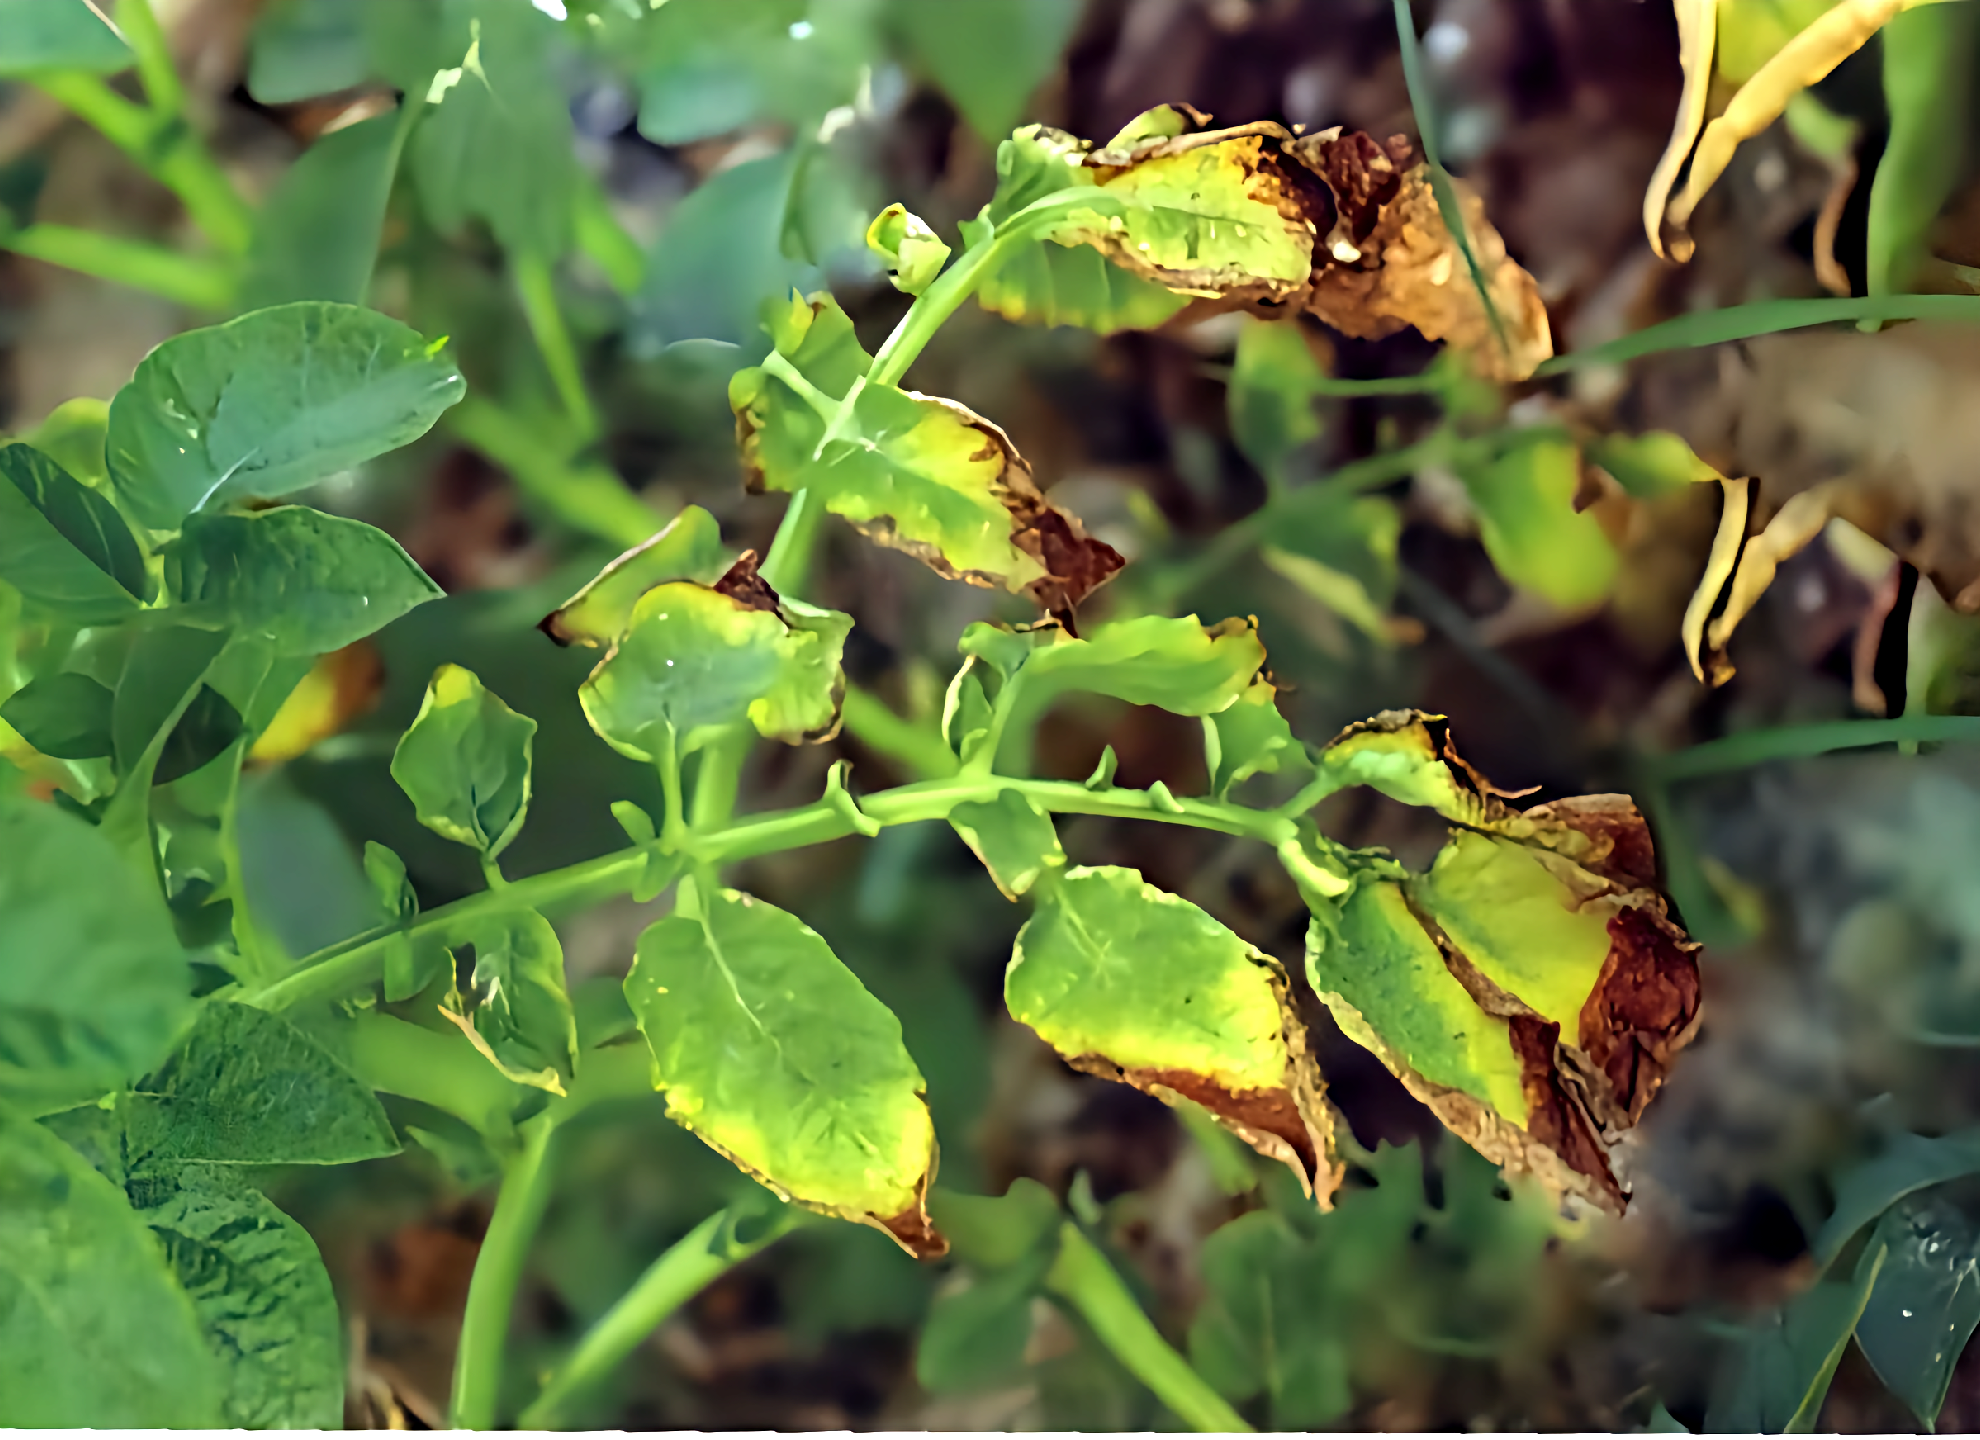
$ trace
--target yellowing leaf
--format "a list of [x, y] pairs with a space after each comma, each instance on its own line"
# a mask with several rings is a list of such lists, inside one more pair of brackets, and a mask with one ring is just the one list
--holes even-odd
[[717, 521], [705, 509], [690, 505], [652, 537], [614, 559], [596, 576], [538, 626], [558, 644], [597, 648], [611, 645], [622, 634], [637, 598], [656, 584], [683, 579], [710, 585], [728, 568]]
[[323, 740], [340, 733], [375, 704], [383, 688], [384, 670], [375, 648], [365, 640], [319, 657], [254, 742], [248, 757], [255, 764], [277, 764], [299, 756]]
[[1252, 948], [1197, 907], [1148, 884], [1132, 869], [1083, 867], [1068, 871], [1048, 887], [1038, 911], [1020, 933], [1006, 977], [1006, 1003], [1013, 1017], [1032, 1028], [1074, 1067], [1125, 1082], [1172, 1103], [1179, 1097], [1200, 1105], [1259, 1152], [1285, 1163], [1324, 1206], [1339, 1182], [1339, 1167], [1331, 1152], [1332, 1117], [1284, 976], [1271, 958]]
[[954, 402], [882, 386], [862, 386], [854, 402], [850, 429], [842, 437], [828, 434], [828, 419], [870, 364], [837, 302], [822, 297], [773, 312], [771, 329], [777, 352], [765, 366], [737, 372], [728, 389], [750, 488], [805, 492], [879, 543], [910, 553], [946, 577], [1029, 595], [1049, 614], [1064, 614], [1126, 563], [1110, 546], [1087, 536], [1077, 519], [1047, 502], [1027, 465], [1002, 430]]
[[897, 203], [884, 209], [869, 226], [865, 236], [867, 246], [887, 267], [890, 279], [896, 288], [910, 295], [919, 295], [937, 276], [948, 259], [950, 249], [926, 223]]

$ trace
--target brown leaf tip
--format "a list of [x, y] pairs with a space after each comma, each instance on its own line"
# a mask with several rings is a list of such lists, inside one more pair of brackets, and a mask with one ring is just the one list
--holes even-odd
[[769, 612], [783, 618], [780, 598], [775, 590], [760, 577], [757, 554], [752, 550], [745, 550], [711, 588], [747, 610]]

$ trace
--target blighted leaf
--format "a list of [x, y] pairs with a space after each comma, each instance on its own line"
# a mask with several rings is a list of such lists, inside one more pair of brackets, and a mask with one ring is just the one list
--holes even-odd
[[85, 0], [0, 0], [0, 76], [14, 79], [44, 71], [77, 71], [93, 74], [111, 74], [131, 66], [134, 57], [120, 32], [110, 23], [104, 7]]
[[82, 760], [110, 756], [113, 745], [111, 733], [112, 691], [87, 675], [65, 672], [34, 679], [0, 704], [0, 718], [41, 754], [59, 759]]
[[384, 669], [377, 651], [370, 643], [362, 641], [316, 658], [257, 736], [248, 757], [258, 764], [277, 764], [304, 754], [320, 741], [340, 733], [375, 704], [383, 690]]
[[[1793, 96], [1823, 79], [1901, 11], [1931, 0], [1840, 0], [1814, 18], [1750, 77], [1699, 137], [1682, 192], [1661, 217], [1652, 214], [1647, 196], [1645, 217], [1654, 246], [1658, 241], [1658, 220], [1673, 228], [1668, 242], [1673, 259], [1688, 261], [1694, 247], [1686, 230], [1698, 203], [1723, 173], [1738, 145], [1778, 120]], [[1686, 40], [1693, 52], [1710, 45], [1703, 28]], [[1692, 110], [1688, 105], [1679, 123], [1697, 129]], [[1675, 132], [1666, 159], [1680, 145], [1680, 134]]]
[[1086, 534], [1078, 519], [1050, 504], [1034, 482], [1030, 467], [999, 428], [952, 401], [882, 386], [864, 386], [855, 400], [851, 431], [826, 443], [828, 417], [871, 364], [842, 309], [828, 297], [772, 309], [770, 327], [780, 365], [739, 371], [728, 388], [748, 483], [752, 489], [803, 490], [877, 542], [913, 555], [946, 577], [1030, 595], [1047, 614], [1067, 611], [1124, 565], [1117, 551]]
[[1870, 1237], [1870, 1250], [1887, 1249], [1888, 1255], [1854, 1329], [1857, 1342], [1885, 1385], [1906, 1404], [1928, 1432], [1936, 1426], [1955, 1367], [1980, 1319], [1980, 1236], [1970, 1215], [1941, 1196], [1924, 1194], [1908, 1197], [1887, 1211]]
[[1594, 513], [1575, 510], [1574, 500], [1580, 486], [1579, 448], [1565, 434], [1524, 439], [1489, 461], [1461, 472], [1478, 511], [1483, 545], [1501, 574], [1511, 583], [1536, 594], [1561, 610], [1571, 611], [1587, 608], [1605, 597], [1615, 583], [1620, 563], [1616, 550]]
[[168, 1182], [135, 1185], [132, 1196], [192, 1304], [209, 1349], [218, 1360], [223, 1389], [223, 1425], [238, 1429], [335, 1429], [342, 1424], [344, 1381], [344, 1333], [330, 1279], [315, 1243], [307, 1232], [256, 1191], [189, 1174]]
[[1885, 1245], [1874, 1245], [1865, 1252], [1851, 1277], [1821, 1281], [1747, 1329], [1722, 1373], [1706, 1418], [1706, 1433], [1807, 1433], [1814, 1429], [1831, 1381], [1889, 1253]]
[[[1659, 258], [1664, 258], [1664, 215], [1669, 195], [1704, 122], [1709, 99], [1719, 8], [1718, 0], [1673, 0], [1679, 39], [1679, 56], [1683, 74], [1683, 86], [1673, 132], [1646, 188], [1642, 216], [1650, 246]], [[1688, 238], [1675, 258], [1682, 260], [1690, 256]]]
[[112, 1091], [161, 1061], [191, 1011], [192, 978], [188, 960], [150, 888], [152, 877], [135, 873], [98, 830], [53, 806], [8, 796], [0, 801], [0, 899], [0, 985], [0, 1099], [38, 1102], [72, 1096], [76, 1101]]
[[29, 607], [54, 611], [70, 624], [110, 624], [128, 618], [153, 592], [144, 557], [127, 524], [108, 500], [73, 477], [56, 461], [25, 443], [0, 446], [0, 579], [18, 589]]
[[47, 1129], [0, 1109], [0, 1427], [213, 1428], [222, 1424], [222, 1379], [200, 1331], [193, 1304], [177, 1283], [160, 1246], [122, 1192]]
[[573, 1009], [565, 984], [563, 953], [555, 932], [542, 915], [527, 910], [510, 912], [467, 933], [476, 953], [472, 979], [475, 1003], [466, 1018], [451, 1016], [492, 1062], [510, 1079], [561, 1095], [576, 1066], [577, 1034]]
[[719, 525], [708, 511], [691, 504], [652, 537], [614, 559], [604, 570], [543, 621], [539, 627], [559, 644], [598, 648], [611, 646], [624, 632], [638, 596], [659, 583], [683, 580], [712, 585], [730, 564], [721, 542]]
[[967, 628], [958, 646], [966, 656], [979, 656], [1007, 676], [1005, 683], [1023, 684], [1034, 702], [1068, 689], [1106, 695], [1134, 704], [1152, 705], [1182, 716], [1208, 716], [1228, 708], [1256, 681], [1266, 657], [1253, 621], [1233, 618], [1207, 628], [1192, 617], [1145, 616], [1100, 626], [1090, 637], [1079, 637], [1051, 621], [1019, 632], [980, 621]]
[[[1012, 144], [1040, 150], [1061, 165], [1058, 188], [1076, 188], [1087, 179], [1106, 203], [1073, 211], [1049, 231], [1057, 243], [1089, 245], [1129, 272], [1179, 293], [1250, 307], [1273, 316], [1307, 312], [1349, 335], [1377, 339], [1412, 325], [1427, 338], [1448, 340], [1494, 379], [1523, 379], [1553, 353], [1547, 315], [1532, 278], [1510, 259], [1474, 194], [1459, 188], [1467, 234], [1503, 328], [1503, 340], [1438, 209], [1426, 166], [1410, 163], [1406, 141], [1380, 144], [1365, 134], [1334, 129], [1301, 137], [1270, 121], [1210, 131], [1207, 117], [1186, 106], [1161, 106], [1136, 120], [1103, 148], [1035, 126], [1017, 133]], [[1014, 162], [1009, 180], [1037, 182]]]
[[1698, 1024], [1702, 994], [1694, 946], [1668, 918], [1648, 828], [1627, 796], [1585, 796], [1519, 811], [1459, 758], [1439, 721], [1413, 712], [1390, 712], [1346, 732], [1318, 757], [1341, 784], [1368, 784], [1404, 803], [1432, 808], [1460, 825], [1427, 874], [1409, 875], [1387, 866], [1361, 875], [1339, 906], [1317, 900], [1308, 953], [1309, 975], [1350, 1035], [1377, 1055], [1459, 1135], [1489, 1159], [1618, 1210], [1626, 1200], [1607, 1158], [1612, 1139], [1635, 1125]]
[[902, 1042], [899, 1022], [840, 962], [822, 938], [795, 917], [731, 889], [709, 893], [685, 884], [681, 907], [643, 932], [625, 992], [653, 1055], [655, 1087], [665, 1094], [669, 1115], [778, 1194], [814, 1210], [875, 1225], [916, 1255], [938, 1255], [947, 1247], [924, 1208], [935, 1161], [935, 1140], [921, 1075]]
[[873, 220], [866, 233], [866, 243], [870, 251], [881, 259], [895, 288], [909, 295], [919, 295], [937, 277], [948, 258], [951, 249], [919, 218], [897, 203], [886, 208]]
[[[1695, 676], [1701, 681], [1709, 681], [1704, 655], [1707, 626], [1714, 606], [1737, 565], [1745, 538], [1752, 481], [1741, 479], [1722, 482], [1723, 502], [1720, 521], [1698, 588], [1688, 602], [1680, 627], [1681, 639]], [[1710, 653], [1709, 683], [1716, 686], [1730, 679], [1735, 670], [1721, 648]]]
[[443, 592], [389, 535], [372, 525], [292, 504], [244, 514], [212, 514], [189, 517], [179, 538], [166, 550], [167, 573], [174, 596], [183, 603], [205, 608], [230, 626], [269, 640], [281, 655], [314, 656], [349, 646]]
[[1001, 893], [1013, 901], [1029, 891], [1041, 878], [1063, 867], [1067, 860], [1049, 816], [1017, 790], [1003, 790], [992, 801], [964, 802], [949, 813], [950, 824], [985, 866]]
[[580, 701], [593, 729], [623, 754], [652, 763], [693, 752], [730, 725], [747, 718], [760, 734], [794, 744], [828, 738], [836, 731], [843, 684], [840, 659], [852, 619], [840, 613], [781, 600], [757, 574], [754, 552], [746, 552], [713, 587], [680, 580], [647, 589], [634, 606], [625, 632], [580, 688]]
[[1004, 985], [1007, 1008], [1077, 1068], [1123, 1081], [1162, 1099], [1178, 1096], [1196, 1102], [1259, 1152], [1284, 1163], [1324, 1206], [1340, 1179], [1331, 1144], [1332, 1118], [1283, 974], [1271, 958], [1252, 948], [1197, 907], [1146, 883], [1136, 872], [1115, 866], [1067, 870], [1049, 889], [1017, 940]]
[[1261, 676], [1253, 681], [1230, 706], [1205, 717], [1206, 767], [1210, 773], [1212, 797], [1226, 800], [1231, 790], [1253, 775], [1307, 771], [1312, 767], [1304, 748], [1295, 738], [1277, 704], [1275, 687]]
[[280, 498], [421, 437], [464, 392], [462, 377], [440, 348], [396, 320], [355, 306], [300, 301], [247, 314], [225, 324], [180, 334], [152, 350], [111, 403], [106, 457], [115, 489], [141, 524], [170, 530], [195, 511], [249, 496]]
[[393, 778], [412, 801], [421, 823], [448, 839], [472, 847], [490, 860], [499, 855], [521, 828], [530, 799], [532, 746], [537, 722], [512, 710], [461, 666], [445, 665], [430, 680], [419, 714], [397, 744], [390, 767]]

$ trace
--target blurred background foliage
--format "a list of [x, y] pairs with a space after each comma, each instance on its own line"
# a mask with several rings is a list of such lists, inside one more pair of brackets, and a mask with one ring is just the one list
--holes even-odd
[[[1311, 1016], [1330, 1086], [1364, 1150], [1336, 1211], [1322, 1216], [1205, 1125], [1066, 1067], [1001, 1014], [1000, 973], [1020, 920], [946, 828], [921, 826], [750, 863], [746, 885], [807, 919], [896, 1013], [929, 1084], [947, 1187], [995, 1195], [1031, 1178], [1097, 1227], [1164, 1328], [1253, 1422], [1277, 1428], [1631, 1429], [1707, 1417], [1779, 1429], [1810, 1392], [1828, 1430], [1967, 1429], [1980, 1420], [1980, 1364], [1941, 1353], [1892, 1390], [1892, 1354], [1913, 1351], [1906, 1295], [1972, 1329], [1980, 1224], [1945, 1140], [1980, 1120], [1979, 768], [1967, 755], [1830, 757], [1681, 782], [1643, 762], [1739, 729], [1849, 717], [1903, 680], [1875, 643], [1904, 629], [1878, 578], [1825, 542], [1794, 558], [1739, 638], [1735, 682], [1707, 692], [1685, 666], [1677, 628], [1716, 524], [1713, 491], [1616, 462], [1591, 505], [1581, 447], [1555, 430], [1477, 452], [1467, 442], [1569, 417], [1580, 435], [1688, 429], [1717, 401], [1721, 359], [1705, 351], [1503, 392], [1468, 380], [1411, 331], [1377, 342], [1193, 313], [1143, 295], [1130, 332], [1020, 326], [971, 306], [942, 332], [912, 379], [1001, 423], [1059, 501], [1134, 561], [1090, 609], [1258, 616], [1295, 734], [1311, 742], [1391, 705], [1450, 714], [1468, 758], [1502, 785], [1556, 795], [1630, 789], [1652, 808], [1688, 923], [1707, 937], [1708, 1022], [1635, 1140], [1636, 1205], [1626, 1223], [1568, 1223], [1457, 1144], [1365, 1054]], [[311, 498], [390, 528], [449, 594], [391, 626], [331, 680], [341, 731], [254, 775], [239, 822], [260, 910], [299, 955], [374, 921], [356, 842], [375, 838], [403, 855], [425, 906], [474, 887], [470, 861], [421, 827], [385, 766], [435, 667], [460, 663], [539, 724], [532, 816], [506, 860], [517, 877], [615, 848], [612, 800], [657, 804], [651, 776], [592, 740], [574, 697], [590, 659], [542, 640], [535, 623], [606, 561], [692, 501], [714, 511], [731, 546], [766, 548], [780, 507], [741, 490], [725, 380], [768, 347], [757, 317], [765, 297], [830, 286], [872, 349], [905, 307], [861, 242], [872, 213], [898, 199], [950, 238], [995, 186], [995, 140], [1033, 119], [1102, 139], [1150, 105], [1183, 100], [1217, 117], [1417, 136], [1387, 0], [158, 0], [193, 128], [253, 209], [194, 228], [170, 192], [40, 89], [0, 87], [0, 421], [25, 434], [74, 396], [109, 397], [151, 345], [191, 324], [288, 298], [362, 299], [454, 344], [471, 392], [435, 434]], [[1681, 83], [1671, 8], [1638, 0], [1427, 0], [1416, 5], [1442, 149], [1542, 291], [1563, 353], [1698, 308], [1821, 293], [1823, 263], [1862, 290], [1867, 177], [1893, 130], [1874, 44], [1823, 82], [1823, 103], [1748, 142], [1692, 222], [1699, 258], [1681, 271], [1653, 261], [1638, 216]], [[700, 1295], [572, 1423], [621, 1428], [1165, 1428], [1175, 1424], [1105, 1351], [1043, 1301], [997, 1302], [994, 1276], [912, 1262], [872, 1230], [806, 1226]], [[293, 1178], [277, 1193], [323, 1244], [352, 1322], [352, 1424], [436, 1424], [485, 1204], [486, 1162], [438, 1116], [399, 1107], [429, 1143], [393, 1161]], [[599, 1317], [652, 1256], [752, 1183], [664, 1118], [659, 1099], [590, 1112], [574, 1130], [523, 1308], [516, 1383]], [[1013, 611], [833, 528], [809, 598], [853, 613], [854, 709], [833, 745], [757, 753], [746, 804], [806, 801], [841, 757], [868, 788], [914, 776], [964, 623]], [[1084, 818], [1062, 828], [1075, 861], [1132, 865], [1296, 966], [1306, 911], [1275, 865], [1207, 833]], [[1195, 726], [1089, 697], [1063, 703], [1035, 734], [1035, 773], [1080, 780], [1111, 746], [1124, 785], [1203, 786]], [[1853, 1184], [1915, 1197], [1879, 1223], [1908, 1285], [1868, 1311], [1844, 1264], [1812, 1292], [1825, 1225]], [[614, 987], [659, 901], [607, 904], [562, 929], [574, 987]], [[1327, 803], [1328, 832], [1421, 863], [1442, 838], [1420, 815], [1360, 791]], [[73, 229], [129, 242], [153, 269], [138, 287], [60, 245]], [[1948, 129], [1947, 234], [1972, 241], [1964, 130]], [[398, 90], [430, 101], [410, 135], [392, 108]], [[1938, 98], [1961, 116], [1972, 47]], [[1360, 497], [1302, 491], [1353, 466]], [[1816, 1372], [1858, 1324], [1826, 1401]]]

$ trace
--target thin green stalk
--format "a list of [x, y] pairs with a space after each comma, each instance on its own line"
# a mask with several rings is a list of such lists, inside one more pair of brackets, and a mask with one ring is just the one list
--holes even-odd
[[581, 442], [588, 442], [600, 434], [600, 422], [586, 387], [577, 350], [558, 301], [551, 267], [539, 256], [520, 252], [510, 255], [510, 266], [526, 322], [566, 414]]
[[[964, 802], [993, 800], [1005, 789], [1018, 791], [1047, 812], [1163, 821], [1248, 838], [1275, 848], [1298, 834], [1290, 816], [1225, 802], [1174, 797], [1163, 791], [1127, 789], [1089, 790], [1078, 782], [961, 774], [900, 787], [866, 798], [853, 814], [839, 801], [823, 799], [801, 807], [747, 817], [688, 836], [678, 854], [684, 863], [710, 868], [842, 838], [859, 832], [861, 817], [882, 827], [943, 819]], [[353, 994], [377, 983], [388, 947], [401, 935], [443, 934], [498, 911], [529, 908], [555, 919], [612, 894], [629, 892], [646, 871], [649, 849], [635, 845], [599, 858], [511, 882], [500, 894], [480, 893], [392, 925], [376, 927], [302, 960], [287, 976], [241, 998], [266, 1009], [283, 1010]]]
[[803, 1222], [805, 1213], [789, 1206], [747, 1237], [739, 1233], [739, 1226], [764, 1217], [754, 1201], [712, 1214], [661, 1254], [610, 1310], [587, 1330], [569, 1357], [553, 1374], [538, 1397], [524, 1409], [517, 1425], [524, 1430], [554, 1429], [571, 1399], [603, 1382], [667, 1318], [725, 1273], [764, 1250]]
[[187, 113], [186, 96], [176, 72], [166, 37], [148, 0], [118, 0], [116, 7], [117, 25], [135, 55], [138, 72], [154, 114], [168, 122], [180, 119]]
[[1980, 741], [1980, 717], [1914, 715], [1882, 720], [1848, 720], [1809, 725], [1752, 730], [1705, 743], [1668, 755], [1645, 758], [1642, 769], [1654, 782], [1662, 784], [1745, 769], [1780, 760], [1807, 758], [1839, 750], [1905, 742]]
[[230, 307], [235, 284], [229, 268], [205, 257], [185, 254], [143, 242], [64, 225], [36, 224], [3, 235], [0, 246], [26, 257], [148, 293], [191, 309], [219, 312]]
[[521, 1128], [522, 1145], [508, 1163], [488, 1231], [484, 1237], [471, 1281], [456, 1356], [450, 1417], [451, 1428], [484, 1431], [497, 1425], [506, 1341], [514, 1302], [527, 1256], [550, 1196], [550, 1168], [546, 1161], [555, 1129], [549, 1115], [541, 1115]]
[[808, 488], [793, 493], [768, 553], [760, 568], [761, 578], [781, 595], [795, 596], [806, 587], [813, 555], [825, 509]]
[[254, 220], [249, 207], [181, 117], [166, 119], [118, 94], [100, 77], [71, 71], [37, 73], [32, 83], [101, 133], [141, 167], [176, 194], [197, 227], [225, 254], [234, 258], [245, 254], [253, 238]]
[[1046, 1288], [1082, 1318], [1097, 1339], [1175, 1415], [1198, 1433], [1251, 1433], [1252, 1429], [1161, 1335], [1103, 1253], [1074, 1223], [1064, 1223], [1058, 1256], [1047, 1276]]
[[450, 1114], [484, 1134], [500, 1134], [520, 1095], [518, 1086], [500, 1073], [457, 1031], [431, 1030], [375, 1009], [356, 1014], [344, 1030], [349, 1048], [345, 1058], [351, 1070], [372, 1090], [414, 1100]]
[[567, 453], [544, 441], [538, 429], [491, 400], [471, 392], [447, 412], [444, 423], [458, 439], [505, 469], [535, 506], [562, 523], [625, 550], [643, 542], [661, 527], [658, 518], [613, 472], [601, 465], [575, 465]]

